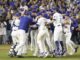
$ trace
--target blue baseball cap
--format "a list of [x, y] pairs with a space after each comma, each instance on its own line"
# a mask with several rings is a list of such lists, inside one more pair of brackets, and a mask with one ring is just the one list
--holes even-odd
[[39, 12], [38, 11], [37, 16], [42, 15], [42, 12]]
[[31, 11], [25, 11], [24, 14], [27, 15], [31, 15]]
[[38, 12], [34, 9], [33, 8], [32, 12], [36, 13]]
[[47, 14], [46, 13], [42, 16], [48, 19], [51, 17], [47, 15], [49, 14]]
[[71, 11], [66, 11], [66, 13], [65, 13], [68, 17], [70, 15]]
[[18, 12], [19, 13], [16, 13], [13, 15], [18, 17], [22, 15]]

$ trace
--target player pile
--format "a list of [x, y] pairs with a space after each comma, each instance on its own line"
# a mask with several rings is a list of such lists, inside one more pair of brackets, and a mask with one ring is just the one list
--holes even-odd
[[[35, 19], [31, 19], [33, 18], [29, 16], [28, 13], [29, 12], [21, 12], [21, 14], [19, 13], [14, 14], [12, 24], [12, 33], [13, 45], [12, 45], [10, 50], [9, 52], [9, 56], [13, 57], [14, 56], [19, 57], [23, 57], [24, 53], [25, 55], [27, 51], [29, 47], [30, 46], [31, 46], [31, 50], [32, 52], [33, 50], [33, 56], [44, 57], [46, 57], [50, 55], [55, 55], [53, 56], [60, 57], [66, 55], [72, 55], [77, 51], [75, 50], [79, 47], [71, 40], [72, 34], [71, 27], [73, 28], [75, 28], [70, 25], [74, 23], [73, 22], [69, 16], [67, 14], [63, 15], [57, 12], [59, 11], [57, 10], [56, 9], [53, 15], [49, 15], [50, 17], [51, 18], [46, 18], [46, 13], [44, 13], [44, 11], [39, 12], [36, 17]], [[31, 45], [30, 45], [29, 44], [30, 40], [30, 39], [27, 39], [31, 37]], [[71, 50], [70, 52], [67, 50]], [[35, 13], [34, 11], [33, 13]], [[30, 37], [28, 37], [29, 35]], [[52, 28], [54, 29], [51, 29]]]
[[[78, 11], [80, 10], [75, 10], [73, 5], [67, 6], [65, 5], [68, 4], [66, 5], [70, 5], [68, 3], [64, 4], [63, 0], [60, 0], [58, 4], [57, 1], [53, 0], [50, 1], [46, 3], [45, 4], [46, 0], [42, 1], [35, 2], [31, 1], [33, 2], [27, 6], [25, 3], [25, 2], [21, 4], [19, 8], [16, 10], [18, 11], [13, 14], [14, 10], [12, 10], [12, 15], [13, 13], [11, 22], [12, 30], [11, 34], [13, 42], [13, 43], [9, 52], [9, 56], [13, 57], [17, 57], [21, 58], [24, 57], [25, 54], [28, 53], [28, 50], [31, 50], [33, 55], [33, 56], [42, 57], [52, 56], [59, 57], [70, 55], [72, 55], [76, 52], [77, 52], [78, 45], [73, 42], [72, 40], [74, 37], [75, 36], [74, 31], [77, 30], [78, 30], [78, 20], [79, 16], [78, 13], [76, 15], [75, 12], [80, 12]], [[80, 7], [78, 4], [76, 8], [80, 9]], [[55, 1], [55, 5], [54, 3]]]

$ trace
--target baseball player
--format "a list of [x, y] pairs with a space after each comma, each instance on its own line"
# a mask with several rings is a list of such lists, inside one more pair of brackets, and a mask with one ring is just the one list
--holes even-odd
[[19, 43], [16, 47], [15, 49], [16, 55], [17, 57], [22, 58], [23, 57], [23, 53], [22, 50], [25, 49], [26, 50], [28, 48], [25, 47], [24, 49], [25, 44], [28, 44], [28, 32], [29, 26], [32, 22], [32, 19], [30, 17], [26, 16], [25, 12], [24, 15], [20, 17], [20, 23], [18, 33], [19, 31]]
[[[38, 29], [37, 42], [40, 54], [39, 56], [46, 57], [47, 57], [49, 53], [47, 49], [46, 50], [45, 42], [45, 40], [50, 48], [51, 43], [50, 42], [50, 35], [48, 30], [47, 25], [48, 22], [46, 18], [40, 14], [39, 17], [38, 22], [37, 20]], [[49, 46], [49, 44], [50, 44], [50, 45]]]
[[12, 41], [13, 43], [9, 52], [9, 54], [12, 58], [13, 54], [14, 56], [13, 52], [15, 48], [18, 43], [18, 29], [20, 21], [19, 16], [20, 18], [20, 13], [16, 13], [13, 17], [13, 20], [11, 24], [12, 26], [12, 33], [11, 31]]
[[50, 19], [50, 14], [49, 16], [50, 12], [49, 14], [47, 10], [46, 13], [43, 14], [43, 17], [46, 18], [47, 22], [48, 34], [49, 36], [50, 34], [49, 38], [50, 40], [46, 39], [46, 41], [49, 53], [52, 54], [53, 52], [53, 45], [52, 47], [53, 43], [50, 42], [54, 42], [50, 39], [53, 37], [51, 35], [52, 31], [51, 33], [51, 28], [55, 28], [52, 26], [51, 27], [51, 23], [53, 26], [53, 20]]
[[53, 23], [55, 28], [54, 29], [54, 42], [55, 48], [54, 53], [55, 51], [55, 56], [59, 56], [62, 55], [63, 51], [63, 47], [62, 34], [62, 26], [63, 16], [59, 13], [57, 12], [59, 11], [55, 11], [55, 14], [54, 12], [53, 17], [54, 23]]
[[[32, 27], [31, 28], [30, 34], [31, 38], [31, 51], [35, 51], [36, 41], [37, 31], [38, 30]], [[37, 14], [35, 10], [33, 10], [31, 16], [33, 19], [33, 21], [37, 22], [36, 21], [36, 16]], [[33, 24], [32, 26], [34, 26]]]
[[[73, 41], [71, 39], [72, 34], [71, 29], [71, 24], [72, 22], [70, 18], [66, 15], [65, 14], [65, 18], [63, 24], [64, 35], [66, 40], [66, 44], [67, 52], [69, 55], [73, 55], [75, 52], [75, 47], [77, 47]], [[69, 48], [71, 48], [71, 49], [70, 53], [69, 50], [68, 52]]]
[[[32, 35], [30, 36], [34, 37], [34, 41], [33, 39], [31, 42], [31, 47], [33, 44], [34, 47], [33, 56], [37, 56], [39, 52], [39, 49], [37, 43], [37, 37], [38, 31], [38, 26], [36, 24], [31, 27], [37, 27], [37, 29], [32, 32], [33, 34], [34, 32], [34, 36]], [[40, 18], [37, 16], [36, 16], [35, 21], [37, 24], [37, 20]]]

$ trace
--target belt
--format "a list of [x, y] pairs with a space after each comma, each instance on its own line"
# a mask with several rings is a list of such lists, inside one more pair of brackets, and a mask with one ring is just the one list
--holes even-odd
[[60, 26], [62, 25], [58, 25], [56, 26]]
[[14, 31], [18, 31], [16, 30], [11, 30]]
[[56, 26], [60, 26], [62, 25], [58, 25]]
[[15, 31], [17, 30], [12, 30]]

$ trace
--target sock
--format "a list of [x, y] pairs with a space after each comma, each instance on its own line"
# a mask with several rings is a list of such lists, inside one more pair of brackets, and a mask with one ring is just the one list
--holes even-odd
[[61, 49], [63, 55], [64, 53], [64, 46], [63, 41], [60, 41]]
[[64, 50], [64, 46], [63, 41], [60, 41], [60, 43], [62, 50]]
[[56, 46], [55, 53], [59, 54], [59, 49], [60, 51], [59, 46], [59, 41], [56, 41], [55, 44]]

